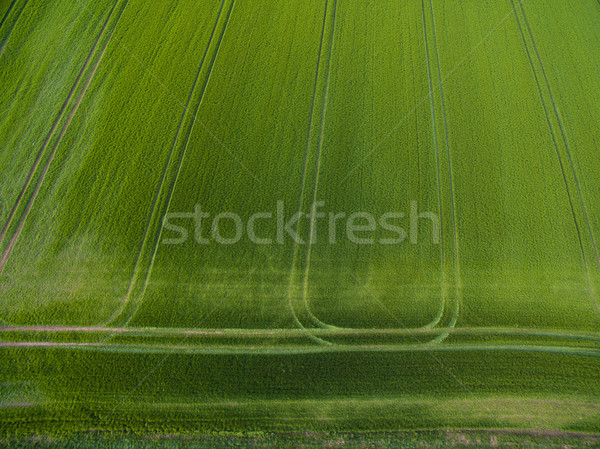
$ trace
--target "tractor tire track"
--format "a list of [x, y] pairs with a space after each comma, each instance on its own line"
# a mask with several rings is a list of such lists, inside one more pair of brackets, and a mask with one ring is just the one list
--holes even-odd
[[[333, 51], [337, 10], [337, 0], [334, 0], [332, 25], [331, 26], [331, 33], [327, 58], [327, 65], [325, 78], [324, 97], [321, 111], [321, 115], [317, 155], [312, 204], [315, 205], [317, 201], [317, 196], [324, 134], [326, 113], [327, 107], [331, 69], [331, 63]], [[310, 269], [310, 261], [312, 245], [309, 239], [308, 245], [305, 262], [305, 268], [302, 293], [303, 299], [303, 305], [313, 323], [319, 327], [326, 328], [335, 328], [333, 326], [323, 322], [311, 312], [308, 302], [308, 288]], [[312, 239], [316, 219], [311, 215], [308, 238]]]
[[440, 158], [439, 153], [439, 145], [437, 135], [437, 126], [435, 109], [434, 94], [431, 65], [428, 40], [424, 0], [421, 1], [423, 23], [424, 39], [427, 65], [428, 81], [431, 113], [432, 117], [432, 128], [436, 166], [436, 173], [438, 192], [438, 205], [440, 221], [440, 249], [441, 287], [441, 301], [440, 308], [437, 315], [433, 321], [426, 326], [426, 328], [434, 328], [438, 324], [442, 317], [446, 305], [447, 299], [446, 283], [445, 256], [444, 222], [443, 203], [442, 198]]
[[[462, 294], [460, 274], [459, 242], [457, 221], [456, 208], [456, 203], [451, 153], [450, 149], [448, 127], [443, 86], [443, 79], [441, 71], [441, 66], [438, 48], [433, 5], [433, 1], [429, 0], [432, 26], [433, 40], [436, 58], [441, 104], [444, 129], [444, 136], [448, 168], [449, 184], [451, 203], [452, 227], [453, 225], [454, 241], [455, 291], [455, 307], [451, 321], [447, 328], [454, 328], [458, 319]], [[435, 342], [442, 341], [443, 339]]]
[[0, 232], [0, 243], [2, 243], [7, 232], [26, 192], [30, 186], [32, 180], [39, 166], [43, 156], [71, 101], [76, 92], [83, 77], [89, 66], [93, 56], [108, 25], [115, 9], [119, 1], [117, 0], [113, 6], [83, 66], [71, 90], [51, 128], [42, 146], [26, 179], [25, 184], [17, 198], [6, 222]]
[[[22, 14], [30, 0], [25, 0], [23, 5], [18, 13], [16, 18], [9, 31], [4, 39], [0, 48], [0, 55], [2, 55], [7, 44], [22, 15]], [[10, 13], [16, 1], [13, 1], [3, 19], [0, 25], [0, 30], [6, 19]]]
[[108, 37], [107, 41], [90, 73], [81, 93], [78, 98], [57, 140], [41, 173], [38, 181], [17, 228], [11, 240], [0, 261], [0, 273], [1, 275], [7, 262], [11, 255], [15, 244], [19, 237], [41, 187], [58, 148], [72, 120], [76, 113], [81, 102], [87, 91], [111, 40], [114, 32], [123, 13], [130, 0], [126, 0], [116, 20], [115, 24]]
[[[330, 73], [330, 68], [333, 50], [334, 39], [337, 9], [337, 0], [334, 4], [332, 28], [329, 45], [325, 83], [323, 104], [321, 112], [321, 116], [316, 166], [312, 204], [316, 204], [318, 190], [321, 158], [322, 152], [324, 133]], [[310, 268], [311, 246], [309, 243], [306, 256], [302, 290], [303, 306], [313, 324], [322, 329], [346, 329], [326, 323], [321, 320], [310, 310], [308, 294]], [[444, 308], [444, 303], [442, 303], [437, 315], [430, 323], [426, 324], [423, 328], [433, 328], [438, 323], [442, 316]], [[311, 220], [308, 236], [313, 236], [314, 224], [314, 220]], [[384, 310], [389, 313], [392, 318], [397, 319], [380, 301], [377, 302], [383, 306]]]
[[[315, 118], [316, 100], [318, 95], [319, 81], [321, 70], [321, 60], [323, 55], [328, 14], [331, 0], [326, 0], [317, 62], [309, 120], [308, 127], [301, 180], [301, 186], [299, 194], [297, 214], [301, 214], [303, 206], [309, 161], [310, 158], [311, 140]], [[295, 311], [293, 301], [295, 287], [296, 273], [296, 261], [298, 253], [298, 242], [294, 239], [292, 251], [292, 255], [289, 279], [290, 281], [287, 297], [288, 306], [294, 322], [298, 328], [306, 332], [307, 337], [314, 342], [324, 345], [332, 345], [327, 341], [312, 335], [310, 331], [303, 325]], [[297, 221], [295, 232], [299, 237], [300, 225], [300, 220]], [[333, 0], [336, 4], [337, 8], [337, 0]]]
[[[219, 39], [216, 50], [211, 60], [207, 76], [202, 86], [199, 100], [194, 110], [192, 121], [185, 137], [185, 142], [182, 154], [178, 162], [176, 175], [169, 192], [166, 206], [165, 213], [169, 210], [179, 177], [183, 166], [183, 162], [187, 153], [189, 143], [199, 110], [205, 96], [206, 90], [213, 73], [215, 62], [221, 49], [221, 45], [229, 24], [231, 15], [237, 0], [233, 0], [226, 19], [224, 27]], [[154, 244], [150, 266], [148, 270], [140, 297], [142, 301], [148, 286], [153, 269], [163, 229], [161, 226], [159, 232]], [[126, 321], [125, 326], [134, 317], [137, 307]]]
[[600, 258], [596, 242], [585, 203], [581, 187], [575, 167], [569, 142], [566, 134], [566, 130], [557, 106], [548, 77], [534, 38], [533, 33], [528, 21], [526, 13], [521, 0], [518, 0], [520, 8], [532, 45], [535, 54], [547, 89], [552, 106], [560, 131], [566, 152], [570, 170], [574, 181], [585, 225], [589, 235], [598, 269], [600, 269]]
[[12, 1], [7, 10], [5, 14], [0, 22], [0, 32], [2, 28], [2, 27], [10, 14], [14, 6], [18, 0], [12, 0]]
[[[302, 329], [270, 329], [217, 329], [153, 327], [114, 327], [110, 328], [99, 326], [0, 326], [0, 335], [23, 334], [23, 336], [45, 334], [70, 334], [87, 335], [102, 334], [125, 335], [142, 338], [171, 337], [181, 336], [190, 337], [206, 337], [211, 339], [220, 338], [224, 339], [237, 338], [260, 338], [267, 339], [296, 338], [306, 335]], [[600, 343], [600, 337], [599, 333], [562, 331], [551, 329], [513, 328], [491, 328], [487, 327], [459, 328], [449, 329], [409, 329], [405, 328], [375, 329], [312, 329], [313, 334], [325, 337], [364, 336], [400, 336], [435, 335], [447, 332], [457, 336], [504, 337], [511, 336], [545, 338], [586, 341], [594, 343]]]
[[[171, 149], [162, 173], [158, 188], [155, 195], [143, 239], [138, 252], [134, 269], [127, 292], [119, 308], [103, 325], [108, 325], [118, 320], [131, 302], [131, 297], [138, 296], [141, 303], [150, 278], [162, 231], [162, 226], [158, 229], [153, 242], [151, 242], [152, 235], [151, 228], [159, 220], [168, 210], [183, 163], [197, 114], [205, 93], [215, 61], [220, 49], [236, 0], [232, 1], [214, 51], [210, 60], [208, 74], [201, 87], [199, 100], [194, 108], [191, 123], [188, 123], [187, 131], [184, 131], [185, 123], [193, 103], [193, 99], [217, 32], [228, 0], [223, 0], [210, 36], [209, 41], [203, 55], [181, 117], [176, 134], [173, 140]], [[163, 196], [163, 191], [166, 185], [170, 167], [175, 159], [177, 168], [175, 178], [169, 187], [166, 203], [166, 209], [160, 207]], [[134, 291], [142, 274], [144, 257], [148, 248], [152, 248], [152, 255], [144, 277], [143, 287], [137, 296]], [[122, 326], [126, 326], [135, 314], [139, 306], [139, 303], [130, 314], [124, 320]], [[182, 145], [178, 145], [180, 137], [185, 132]], [[176, 159], [175, 154], [182, 149], [181, 154]]]
[[[318, 145], [317, 160], [314, 184], [313, 199], [312, 205], [316, 203], [319, 180], [319, 173], [324, 131], [324, 126], [326, 110], [327, 95], [329, 79], [331, 58], [333, 48], [337, 2], [334, 7], [334, 13], [327, 66], [327, 73], [323, 106], [321, 113], [320, 133]], [[308, 286], [309, 280], [311, 247], [309, 244], [306, 257], [303, 287], [303, 305], [311, 321], [320, 328], [325, 329], [347, 329], [325, 323], [315, 316], [310, 309], [308, 302]], [[432, 321], [421, 327], [422, 329], [433, 328], [438, 324], [443, 315], [445, 304], [445, 299], [443, 298], [438, 312]], [[383, 307], [386, 312], [390, 313], [391, 317], [397, 319], [383, 304], [378, 301]], [[313, 227], [314, 221], [311, 221], [309, 236], [313, 235]], [[436, 140], [436, 154], [437, 152], [437, 138]], [[310, 133], [309, 131], [308, 142], [310, 139]], [[429, 67], [429, 55], [427, 55]], [[433, 92], [433, 86], [430, 91]]]
[[[461, 298], [459, 248], [455, 200], [453, 171], [448, 134], [448, 128], [443, 87], [443, 81], [435, 25], [435, 20], [432, 0], [429, 0], [429, 8], [433, 46], [432, 46], [436, 61], [435, 68], [437, 73], [439, 94], [440, 98], [441, 118], [443, 122], [444, 138], [444, 143], [446, 150], [446, 163], [448, 167], [448, 186], [450, 198], [450, 209], [453, 234], [454, 258], [453, 262], [454, 268], [454, 277], [455, 293], [453, 314], [447, 326], [448, 330], [454, 328], [458, 319]], [[427, 26], [426, 8], [425, 1], [421, 1], [427, 58], [428, 74], [430, 89], [430, 97], [432, 116], [434, 145], [436, 154], [436, 167], [438, 179], [439, 208], [442, 212], [443, 198], [441, 183], [441, 164], [437, 125], [438, 118], [435, 112], [436, 106], [433, 91], [432, 63], [429, 53], [429, 44]], [[429, 343], [440, 343], [449, 335], [445, 332]], [[443, 288], [445, 292], [446, 278], [444, 258], [442, 262]], [[448, 301], [445, 297], [442, 305], [444, 309]], [[435, 325], [439, 324], [443, 314], [441, 313]], [[441, 250], [445, 257], [445, 251], [442, 246]], [[440, 223], [443, 217], [440, 213]]]
[[600, 358], [600, 350], [565, 346], [525, 345], [511, 344], [496, 345], [492, 344], [487, 345], [378, 345], [314, 346], [251, 347], [237, 346], [226, 347], [222, 346], [163, 345], [138, 345], [122, 343], [38, 342], [0, 342], [0, 348], [42, 348], [101, 351], [108, 352], [141, 353], [181, 353], [234, 355], [247, 354], [279, 354], [283, 355], [302, 354], [335, 353], [366, 352], [426, 352], [430, 354], [437, 360], [433, 353], [444, 352], [502, 352], [543, 353]]
[[[510, 0], [514, 15], [522, 40], [534, 78], [546, 120], [551, 136], [566, 192], [571, 214], [577, 235], [579, 248], [586, 277], [588, 290], [593, 301], [596, 309], [600, 311], [596, 303], [594, 290], [591, 278], [589, 265], [586, 257], [581, 228], [577, 216], [574, 203], [573, 196], [570, 189], [564, 162], [560, 152], [558, 140], [544, 96], [542, 86], [536, 70], [534, 61], [526, 39], [524, 30], [518, 15], [514, 0]], [[531, 33], [529, 37], [533, 40]], [[593, 236], [590, 235], [593, 241]], [[547, 87], [549, 90], [549, 83]], [[556, 108], [555, 113], [557, 114]]]

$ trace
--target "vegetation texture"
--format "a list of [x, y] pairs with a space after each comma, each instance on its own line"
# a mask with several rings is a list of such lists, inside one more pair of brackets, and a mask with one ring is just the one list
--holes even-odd
[[[0, 13], [0, 439], [28, 444], [91, 444], [81, 432], [133, 432], [148, 436], [215, 432], [238, 445], [293, 447], [295, 431], [310, 432], [335, 445], [341, 437], [350, 448], [374, 442], [368, 431], [379, 431], [384, 445], [456, 442], [511, 443], [512, 434], [486, 434], [483, 429], [566, 431], [561, 437], [599, 443], [589, 433], [600, 433], [600, 9], [598, 0], [410, 0], [285, 0], [146, 1], [142, 0], [1, 0]], [[484, 433], [408, 435], [385, 434], [400, 429], [468, 429]], [[360, 214], [360, 240], [350, 238], [337, 214]], [[212, 218], [227, 211], [244, 219], [244, 233], [235, 245], [222, 242], [236, 236], [236, 225], [224, 215], [218, 228]], [[264, 213], [255, 223], [256, 243], [245, 229], [255, 213]], [[319, 202], [326, 217], [316, 221], [306, 216]], [[254, 443], [226, 432], [258, 432]], [[526, 441], [533, 447], [548, 435], [540, 432]], [[211, 214], [201, 227], [196, 219], [201, 211]], [[183, 439], [159, 447], [189, 447]], [[178, 229], [189, 238], [172, 245]], [[155, 443], [141, 439], [130, 442], [143, 448]], [[293, 223], [281, 234], [280, 220]], [[372, 227], [365, 213], [378, 219]]]

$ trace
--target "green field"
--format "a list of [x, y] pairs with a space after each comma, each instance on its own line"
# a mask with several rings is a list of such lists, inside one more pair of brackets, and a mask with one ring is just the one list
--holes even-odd
[[71, 439], [87, 431], [129, 432], [144, 435], [189, 435], [206, 432], [351, 432], [457, 429], [498, 429], [600, 433], [600, 2], [596, 0], [415, 0], [411, 1], [291, 0], [284, 2], [225, 0], [147, 2], [140, 0], [0, 0], [0, 442], [33, 435]]

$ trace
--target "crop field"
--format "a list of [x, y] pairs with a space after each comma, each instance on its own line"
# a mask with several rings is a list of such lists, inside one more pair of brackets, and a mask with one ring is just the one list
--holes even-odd
[[33, 435], [69, 438], [91, 431], [161, 436], [215, 432], [377, 432], [454, 429], [600, 433], [600, 0], [288, 0], [280, 3], [263, 0], [0, 0], [0, 443]]

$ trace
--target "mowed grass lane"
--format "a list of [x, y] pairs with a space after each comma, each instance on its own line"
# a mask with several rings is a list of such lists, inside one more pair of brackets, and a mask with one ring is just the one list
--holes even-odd
[[[24, 324], [95, 324], [108, 319], [125, 299], [157, 189], [196, 70], [208, 43], [209, 35], [221, 3], [217, 1], [202, 5], [163, 5], [153, 8], [142, 2], [131, 0], [126, 6], [104, 56], [64, 136], [10, 257], [3, 271], [3, 319]], [[99, 7], [90, 7], [89, 11], [99, 17], [104, 10]]]

